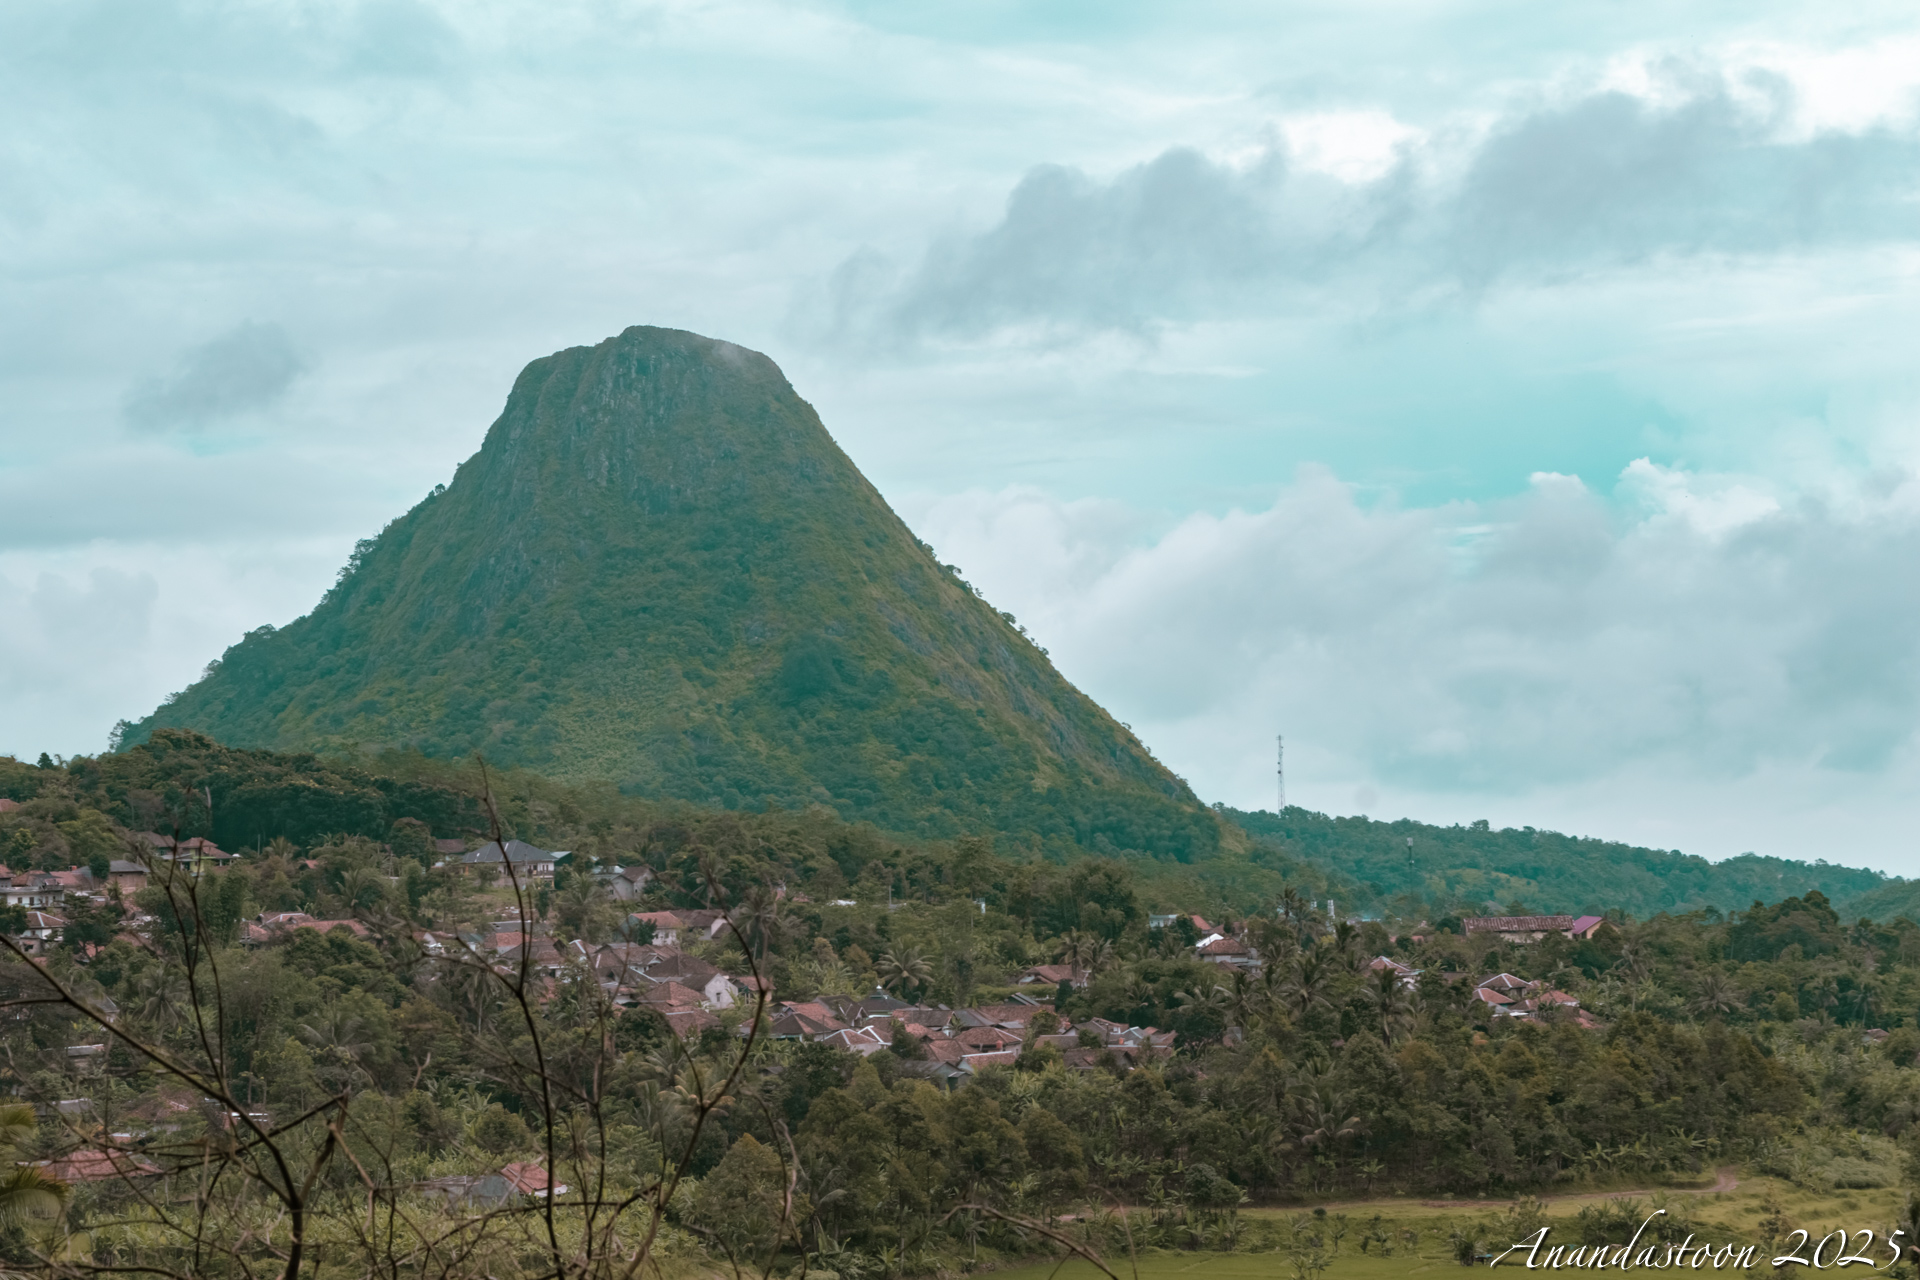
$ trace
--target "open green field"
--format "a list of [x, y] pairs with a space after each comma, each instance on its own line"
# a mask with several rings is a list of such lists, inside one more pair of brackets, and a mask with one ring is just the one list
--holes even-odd
[[[1510, 1224], [1509, 1205], [1388, 1197], [1327, 1207], [1324, 1217], [1309, 1209], [1244, 1209], [1243, 1251], [1234, 1253], [1145, 1249], [1137, 1256], [1140, 1280], [1264, 1280], [1295, 1277], [1286, 1242], [1290, 1235], [1318, 1236], [1333, 1254], [1322, 1280], [1395, 1280], [1407, 1276], [1445, 1277], [1460, 1270], [1451, 1243], [1456, 1232], [1470, 1232], [1495, 1254], [1515, 1241], [1501, 1237]], [[1735, 1189], [1719, 1192], [1614, 1192], [1549, 1198], [1542, 1223], [1551, 1228], [1546, 1246], [1579, 1244], [1578, 1215], [1585, 1206], [1606, 1207], [1609, 1200], [1631, 1201], [1637, 1222], [1664, 1204], [1670, 1217], [1684, 1217], [1699, 1243], [1754, 1245], [1760, 1253], [1787, 1252], [1789, 1231], [1804, 1228], [1816, 1244], [1834, 1230], [1874, 1231], [1871, 1250], [1857, 1234], [1852, 1239], [1884, 1269], [1889, 1255], [1883, 1242], [1906, 1201], [1906, 1191], [1893, 1188], [1812, 1192], [1772, 1178], [1740, 1178]], [[1056, 1263], [1025, 1264], [996, 1274], [999, 1280], [1050, 1280]], [[1075, 1258], [1058, 1268], [1058, 1280], [1102, 1280], [1099, 1270]], [[1133, 1265], [1123, 1251], [1106, 1259], [1121, 1280], [1131, 1280]], [[1768, 1251], [1763, 1221], [1773, 1217], [1782, 1243]], [[1525, 1269], [1525, 1251], [1510, 1256], [1500, 1265]], [[1331, 1240], [1337, 1230], [1343, 1236], [1336, 1248]], [[1624, 1245], [1629, 1231], [1611, 1242]], [[1385, 1253], [1377, 1236], [1388, 1236]], [[1361, 1239], [1373, 1235], [1363, 1253]]]

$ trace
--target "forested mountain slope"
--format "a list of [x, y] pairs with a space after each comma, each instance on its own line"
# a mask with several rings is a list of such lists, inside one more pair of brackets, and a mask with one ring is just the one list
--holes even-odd
[[1849, 916], [1868, 914], [1880, 919], [1914, 911], [1913, 884], [1871, 870], [1745, 854], [1714, 863], [1697, 856], [1527, 828], [1491, 829], [1486, 823], [1443, 827], [1407, 820], [1384, 822], [1361, 817], [1340, 818], [1289, 806], [1284, 812], [1219, 810], [1262, 845], [1271, 844], [1307, 862], [1336, 871], [1363, 893], [1355, 908], [1386, 904], [1403, 897], [1487, 910], [1518, 902], [1533, 912], [1603, 912], [1618, 908], [1636, 917], [1714, 907], [1729, 912], [1817, 889]]
[[1214, 816], [1123, 727], [1062, 678], [1010, 618], [995, 611], [912, 536], [766, 356], [685, 332], [639, 326], [590, 348], [571, 348], [528, 365], [482, 446], [447, 485], [365, 543], [312, 613], [279, 630], [263, 626], [228, 651], [203, 679], [124, 732], [123, 749], [163, 727], [195, 728], [233, 746], [297, 750], [415, 749], [438, 758], [474, 753], [569, 781], [604, 780], [628, 792], [750, 808], [818, 804], [896, 832], [938, 837], [980, 830], [1048, 851], [1134, 852], [1183, 862], [1214, 852], [1222, 830]]

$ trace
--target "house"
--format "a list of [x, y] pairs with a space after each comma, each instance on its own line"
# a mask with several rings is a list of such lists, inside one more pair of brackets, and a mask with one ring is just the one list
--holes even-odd
[[468, 851], [468, 842], [463, 839], [436, 839], [431, 842], [434, 853], [438, 856], [445, 858], [460, 858]]
[[962, 1056], [957, 1065], [961, 1071], [970, 1074], [976, 1074], [990, 1067], [1001, 1066], [1013, 1066], [1019, 1057], [1019, 1050], [1008, 1050], [1004, 1051], [971, 1053]]
[[1463, 934], [1467, 936], [1491, 934], [1506, 942], [1528, 944], [1537, 942], [1553, 932], [1569, 938], [1589, 938], [1605, 922], [1604, 918], [1595, 916], [1538, 915], [1522, 916], [1467, 917], [1461, 920]]
[[26, 954], [42, 954], [50, 943], [58, 941], [67, 922], [64, 917], [37, 910], [29, 910], [26, 914], [26, 928], [14, 937]]
[[877, 1027], [843, 1029], [818, 1038], [821, 1042], [866, 1057], [889, 1048], [890, 1040]]
[[663, 1008], [700, 1008], [703, 1002], [701, 994], [677, 982], [670, 981], [640, 988], [621, 988], [633, 992], [637, 998], [636, 1003]]
[[1015, 981], [1020, 985], [1040, 985], [1056, 987], [1063, 982], [1070, 982], [1075, 988], [1084, 988], [1089, 980], [1087, 972], [1068, 965], [1051, 964], [1034, 966], [1021, 974]]
[[630, 901], [640, 898], [654, 877], [651, 868], [642, 865], [605, 867], [597, 869], [592, 873], [594, 878], [616, 901]]
[[522, 1197], [539, 1199], [566, 1194], [569, 1188], [566, 1184], [552, 1186], [546, 1169], [537, 1162], [515, 1162], [497, 1172], [478, 1175], [456, 1175], [429, 1179], [413, 1185], [426, 1197], [445, 1200], [451, 1205], [467, 1208], [504, 1206]]
[[119, 889], [123, 895], [137, 892], [146, 887], [149, 875], [148, 868], [141, 863], [119, 859], [110, 860], [108, 879], [110, 885]]
[[66, 895], [66, 887], [49, 873], [26, 871], [5, 877], [3, 892], [6, 906], [16, 906], [31, 910], [44, 910], [59, 906]]
[[651, 940], [652, 945], [664, 947], [677, 947], [686, 924], [677, 914], [669, 911], [659, 911], [633, 914], [627, 917], [627, 931], [630, 936], [646, 932], [639, 926], [651, 926]]
[[982, 1005], [954, 1011], [951, 1021], [959, 1028], [990, 1026], [1023, 1032], [1031, 1018], [1040, 1006], [1006, 1003], [1004, 1004]]
[[1596, 1025], [1580, 1008], [1578, 1001], [1566, 993], [1550, 987], [1544, 982], [1528, 980], [1506, 973], [1498, 973], [1479, 982], [1471, 993], [1471, 1000], [1485, 1007], [1489, 1016], [1497, 1018], [1531, 1019], [1550, 1009], [1572, 1010], [1579, 1025], [1590, 1028]]
[[1176, 913], [1167, 913], [1163, 914], [1148, 914], [1148, 926], [1151, 931], [1171, 926], [1180, 916]]
[[127, 1152], [84, 1148], [53, 1159], [34, 1163], [45, 1175], [64, 1183], [113, 1182], [160, 1175], [163, 1169], [144, 1158]]
[[670, 1009], [660, 1014], [677, 1038], [683, 1041], [697, 1036], [706, 1029], [722, 1027], [720, 1020], [706, 1009]]
[[690, 939], [703, 937], [710, 940], [718, 937], [730, 928], [729, 919], [724, 911], [713, 909], [678, 910], [675, 914], [681, 918], [685, 932], [683, 936]]
[[1254, 969], [1259, 967], [1259, 958], [1245, 943], [1234, 937], [1214, 936], [1197, 945], [1194, 950], [1196, 959], [1205, 962], [1243, 969]]
[[20, 808], [19, 802], [10, 798], [0, 797], [0, 813], [8, 812]]
[[149, 831], [137, 833], [134, 838], [145, 843], [156, 860], [170, 862], [187, 868], [191, 874], [196, 876], [208, 869], [223, 869], [235, 861], [237, 856], [221, 850], [211, 841], [203, 837], [179, 838]]
[[630, 966], [628, 971], [631, 977], [650, 984], [674, 982], [699, 992], [702, 1004], [708, 1008], [721, 1009], [733, 1007], [738, 994], [734, 979], [709, 963], [676, 950], [667, 949], [656, 952], [657, 958], [639, 967]]
[[458, 864], [463, 872], [499, 883], [506, 883], [516, 880], [552, 880], [556, 863], [571, 855], [565, 851], [547, 851], [514, 838], [505, 842], [491, 841], [465, 854]]
[[517, 1162], [506, 1165], [499, 1174], [516, 1193], [539, 1199], [547, 1198], [550, 1191], [553, 1196], [565, 1195], [570, 1188], [565, 1184], [552, 1185], [548, 1172], [539, 1162]]
[[82, 1074], [94, 1074], [104, 1070], [107, 1061], [108, 1047], [106, 1043], [92, 1044], [69, 1045], [66, 1049], [69, 1067], [76, 1072]]
[[776, 1040], [823, 1040], [835, 1033], [850, 1029], [826, 1006], [818, 1002], [786, 1002], [778, 1005], [768, 1023], [767, 1034]]
[[1421, 972], [1383, 955], [1375, 957], [1366, 967], [1372, 972], [1390, 971], [1395, 974], [1401, 986], [1408, 989], [1414, 988]]
[[927, 1080], [943, 1090], [950, 1091], [969, 1077], [954, 1065], [934, 1059], [901, 1061], [894, 1066], [895, 1075]]
[[244, 945], [255, 946], [269, 942], [296, 929], [312, 928], [324, 933], [343, 928], [360, 937], [371, 936], [368, 928], [360, 921], [348, 919], [319, 920], [303, 911], [260, 913], [253, 921], [243, 923], [240, 940]]

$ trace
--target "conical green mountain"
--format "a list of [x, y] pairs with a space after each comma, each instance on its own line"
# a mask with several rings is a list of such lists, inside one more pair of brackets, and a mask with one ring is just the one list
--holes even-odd
[[1053, 850], [1133, 851], [1185, 861], [1214, 847], [1220, 828], [1211, 814], [1120, 725], [1062, 678], [1020, 631], [932, 558], [835, 443], [767, 356], [684, 332], [638, 326], [590, 348], [568, 349], [527, 366], [481, 448], [446, 485], [359, 548], [337, 584], [306, 618], [251, 633], [195, 684], [123, 734], [130, 746], [158, 727], [196, 728], [233, 746], [284, 749], [414, 748], [437, 757], [473, 752], [570, 780], [606, 779], [631, 792], [754, 808], [825, 803], [847, 817], [922, 836], [995, 831]]

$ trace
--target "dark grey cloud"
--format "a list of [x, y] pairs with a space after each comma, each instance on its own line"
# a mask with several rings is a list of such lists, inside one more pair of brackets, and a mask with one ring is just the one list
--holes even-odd
[[247, 321], [221, 336], [185, 352], [172, 374], [141, 383], [127, 397], [124, 411], [129, 422], [141, 427], [160, 430], [192, 430], [269, 408], [283, 397], [308, 364], [284, 329], [277, 325]]
[[1840, 243], [1919, 238], [1920, 140], [1883, 129], [1857, 135], [1828, 133], [1797, 140], [1779, 140], [1792, 105], [1784, 86], [1760, 85], [1769, 93], [1736, 97], [1730, 85], [1715, 81], [1672, 108], [1610, 91], [1522, 116], [1494, 133], [1476, 153], [1458, 192], [1443, 209], [1460, 273], [1475, 282], [1527, 267], [1561, 271], [1670, 254], [1760, 254]]
[[1408, 150], [1385, 175], [1352, 186], [1293, 166], [1278, 145], [1250, 166], [1227, 165], [1180, 147], [1103, 182], [1059, 165], [1035, 168], [1013, 189], [999, 223], [982, 233], [942, 239], [911, 272], [879, 271], [870, 252], [849, 258], [831, 284], [820, 327], [831, 340], [866, 341], [978, 336], [1009, 327], [1144, 332], [1164, 323], [1324, 307], [1330, 295], [1364, 311], [1477, 292], [1505, 280], [1551, 281], [1668, 256], [1765, 255], [1823, 247], [1920, 240], [1920, 137], [1887, 129], [1797, 137], [1790, 130], [1793, 96], [1780, 82], [1750, 79], [1739, 84], [1669, 71], [1671, 100], [1658, 103], [1611, 90], [1514, 112], [1463, 152]]

